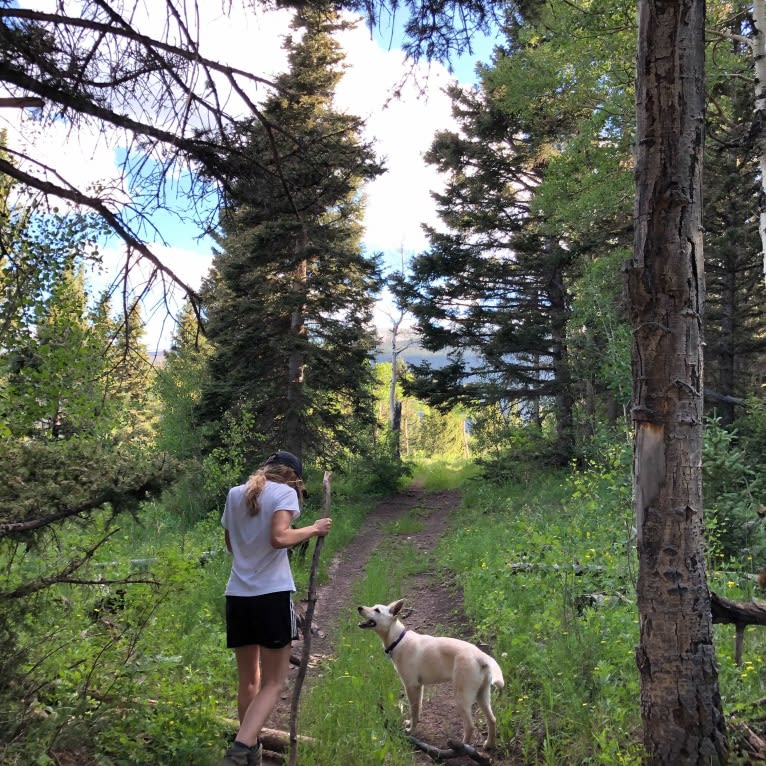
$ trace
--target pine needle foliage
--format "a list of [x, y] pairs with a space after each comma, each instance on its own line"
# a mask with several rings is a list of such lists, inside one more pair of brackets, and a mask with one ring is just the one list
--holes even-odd
[[250, 163], [245, 164], [222, 214], [213, 274], [206, 288], [209, 339], [213, 345], [210, 361], [210, 382], [203, 394], [201, 416], [210, 423], [219, 422], [227, 412], [251, 412], [255, 419], [251, 446], [255, 454], [272, 445], [329, 456], [356, 444], [361, 425], [372, 422], [371, 355], [376, 342], [371, 324], [373, 303], [380, 279], [378, 260], [365, 254], [361, 244], [362, 182], [382, 172], [369, 146], [360, 139], [361, 121], [334, 108], [333, 93], [341, 77], [343, 55], [332, 34], [344, 26], [336, 14], [305, 9], [294, 18], [295, 36], [286, 40], [290, 69], [279, 79], [279, 92], [263, 107], [266, 120], [244, 123], [239, 128], [248, 134]]

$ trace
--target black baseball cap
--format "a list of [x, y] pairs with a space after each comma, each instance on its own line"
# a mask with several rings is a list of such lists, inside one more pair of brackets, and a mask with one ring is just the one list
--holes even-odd
[[290, 468], [295, 472], [299, 479], [302, 479], [302, 464], [300, 459], [290, 452], [282, 450], [270, 454], [265, 461], [264, 465], [274, 464], [278, 464], [286, 466]]

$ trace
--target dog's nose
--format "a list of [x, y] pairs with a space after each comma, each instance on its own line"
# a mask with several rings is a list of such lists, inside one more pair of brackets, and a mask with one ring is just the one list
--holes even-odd
[[361, 613], [363, 609], [363, 607], [362, 606], [358, 606], [357, 609], [359, 613]]

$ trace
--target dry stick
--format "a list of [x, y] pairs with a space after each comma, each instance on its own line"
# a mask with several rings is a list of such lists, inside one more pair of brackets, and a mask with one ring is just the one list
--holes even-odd
[[741, 665], [744, 633], [746, 625], [766, 625], [766, 605], [754, 602], [734, 602], [710, 591], [712, 622], [722, 624], [735, 624], [735, 662], [737, 666]]
[[449, 749], [443, 749], [421, 740], [410, 733], [406, 731], [405, 736], [411, 743], [431, 757], [434, 761], [447, 761], [465, 755], [469, 757], [482, 766], [491, 766], [492, 760], [484, 756], [471, 746], [467, 744], [453, 740], [448, 740]]
[[484, 756], [473, 747], [465, 743], [454, 740], [448, 740], [448, 744], [456, 753], [464, 753], [482, 766], [489, 766], [492, 762], [490, 758]]
[[[297, 714], [302, 686], [304, 681], [310, 657], [311, 643], [311, 628], [316, 600], [316, 577], [320, 552], [324, 538], [318, 537], [315, 547], [310, 570], [306, 612], [303, 623], [303, 643], [302, 658], [296, 681], [291, 703], [290, 726], [290, 747], [289, 766], [295, 766], [297, 757], [298, 742], [297, 731]], [[323, 516], [328, 517], [330, 508], [330, 487], [332, 472], [325, 471], [323, 481]]]

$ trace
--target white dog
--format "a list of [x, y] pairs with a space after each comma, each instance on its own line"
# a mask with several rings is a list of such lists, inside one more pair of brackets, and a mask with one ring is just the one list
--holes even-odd
[[464, 725], [463, 742], [467, 744], [471, 742], [475, 730], [472, 712], [473, 703], [477, 703], [487, 716], [488, 734], [484, 748], [494, 749], [496, 737], [496, 720], [490, 704], [490, 691], [492, 686], [503, 687], [504, 681], [501, 669], [493, 658], [469, 642], [449, 637], [436, 637], [415, 632], [406, 628], [397, 616], [404, 603], [403, 599], [387, 605], [359, 606], [358, 611], [364, 619], [358, 627], [373, 629], [382, 640], [387, 655], [392, 659], [405, 689], [410, 707], [410, 732], [414, 733], [419, 719], [424, 685], [453, 682], [456, 703]]

